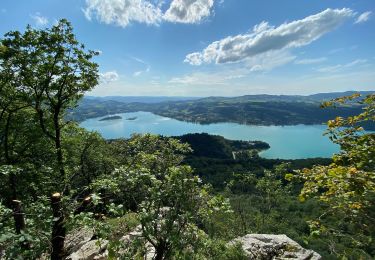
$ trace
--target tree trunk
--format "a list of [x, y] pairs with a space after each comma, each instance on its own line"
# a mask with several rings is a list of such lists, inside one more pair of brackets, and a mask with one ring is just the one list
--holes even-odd
[[24, 215], [22, 211], [22, 205], [21, 201], [17, 200], [12, 200], [13, 212], [13, 217], [14, 217], [16, 233], [20, 235], [21, 231], [25, 229], [25, 222]]
[[9, 174], [9, 181], [11, 192], [12, 193], [11, 196], [11, 200], [16, 200], [17, 198], [16, 180], [16, 177], [14, 173], [13, 172]]
[[[9, 138], [10, 130], [11, 118], [12, 114], [10, 111], [7, 117], [5, 129], [4, 134], [4, 154], [6, 162], [6, 164], [11, 165], [12, 163], [12, 161], [9, 152], [10, 148], [9, 147]], [[11, 190], [12, 194], [11, 195], [11, 200], [16, 200], [17, 196], [16, 185], [16, 181], [14, 173], [10, 173], [9, 178], [9, 186]]]
[[61, 131], [59, 123], [58, 116], [55, 116], [54, 120], [55, 134], [55, 147], [56, 151], [57, 163], [60, 174], [61, 177], [65, 184], [66, 179], [64, 166], [62, 150], [61, 143]]
[[9, 153], [9, 135], [11, 119], [12, 114], [10, 112], [7, 117], [5, 128], [4, 135], [4, 154], [6, 161], [7, 164], [11, 164], [11, 161]]
[[64, 216], [61, 203], [61, 194], [59, 193], [54, 193], [51, 198], [51, 205], [53, 213], [53, 215], [52, 240], [51, 238], [52, 247], [51, 260], [62, 260], [64, 255], [64, 244], [66, 233], [66, 229], [64, 225]]
[[164, 241], [160, 241], [162, 242], [158, 243], [156, 249], [155, 247], [156, 255], [154, 259], [157, 260], [163, 260], [165, 256], [167, 253], [167, 247], [165, 242]]
[[83, 200], [81, 204], [74, 212], [75, 215], [77, 215], [86, 210], [92, 201], [91, 197], [89, 196], [87, 197]]
[[[21, 231], [25, 231], [26, 226], [25, 221], [24, 214], [22, 210], [22, 205], [21, 201], [17, 200], [12, 200], [13, 212], [13, 216], [15, 223], [16, 234], [21, 234]], [[28, 242], [26, 241], [24, 241], [21, 246], [24, 249], [30, 249], [30, 246]]]
[[90, 144], [86, 144], [81, 153], [80, 160], [80, 168], [82, 177], [85, 177], [86, 179], [87, 184], [88, 186], [91, 182], [91, 176], [89, 172], [86, 173], [85, 169], [85, 165], [86, 155], [88, 150], [90, 146]]

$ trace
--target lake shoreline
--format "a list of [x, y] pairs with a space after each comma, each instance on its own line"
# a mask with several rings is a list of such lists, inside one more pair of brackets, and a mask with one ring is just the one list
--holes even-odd
[[[147, 133], [157, 134], [165, 136], [179, 136], [190, 133], [205, 133], [222, 136], [229, 140], [252, 141], [258, 140], [266, 142], [270, 144], [271, 148], [265, 151], [260, 152], [260, 156], [269, 159], [295, 159], [318, 158], [329, 158], [334, 153], [339, 151], [338, 146], [331, 143], [329, 139], [323, 135], [326, 129], [325, 125], [291, 125], [282, 126], [272, 125], [268, 126], [262, 125], [244, 125], [230, 122], [210, 124], [206, 125], [189, 122], [181, 121], [171, 118], [159, 116], [150, 112], [132, 112], [128, 113], [117, 113], [112, 116], [121, 116], [122, 120], [99, 121], [100, 117], [88, 119], [80, 123], [81, 126], [89, 130], [99, 131], [105, 139], [129, 138], [133, 133], [138, 133], [142, 134]], [[130, 117], [137, 117], [137, 120], [125, 120]]]

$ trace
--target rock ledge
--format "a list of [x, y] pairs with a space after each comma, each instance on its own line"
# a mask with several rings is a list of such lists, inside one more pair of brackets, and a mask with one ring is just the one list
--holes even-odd
[[[247, 255], [249, 260], [279, 260], [283, 259], [314, 260], [318, 260], [322, 259], [320, 255], [314, 251], [303, 248], [296, 242], [285, 235], [255, 234], [249, 234], [232, 240], [229, 244], [240, 242], [244, 251]], [[108, 241], [104, 240], [97, 240], [91, 231], [83, 229], [81, 229], [68, 236], [66, 243], [66, 250], [68, 254], [67, 260], [103, 260], [108, 259], [108, 254], [107, 247]], [[139, 227], [132, 232], [122, 237], [120, 240], [126, 244], [131, 242], [136, 237], [141, 236], [141, 231]], [[154, 250], [151, 245], [147, 245], [147, 255], [144, 259], [153, 259]]]
[[248, 234], [244, 236], [235, 239], [230, 243], [240, 242], [243, 248], [247, 255], [249, 260], [268, 260], [287, 259], [310, 260], [318, 260], [322, 259], [320, 255], [314, 251], [306, 249], [302, 247], [296, 242], [285, 235], [256, 234]]

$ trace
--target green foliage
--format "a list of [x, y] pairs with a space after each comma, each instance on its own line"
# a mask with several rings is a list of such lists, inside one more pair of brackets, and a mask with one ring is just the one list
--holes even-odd
[[249, 173], [237, 174], [234, 175], [234, 179], [228, 184], [227, 189], [232, 202], [232, 206], [238, 218], [238, 231], [241, 234], [245, 234], [251, 231], [262, 232], [270, 229], [280, 229], [280, 223], [276, 224], [274, 221], [282, 218], [283, 207], [285, 207], [286, 201], [292, 197], [289, 187], [284, 185], [283, 184], [279, 176], [280, 174], [285, 172], [288, 165], [282, 165], [275, 168], [273, 171], [265, 170], [263, 177], [258, 178], [253, 174]]
[[94, 132], [90, 132], [71, 122], [68, 127], [64, 128], [62, 135], [62, 147], [65, 160], [64, 162], [66, 170], [70, 180], [67, 185], [68, 185], [73, 189], [81, 189], [90, 185], [94, 179], [102, 175], [106, 175], [112, 173], [117, 162], [113, 155], [112, 149], [100, 134]]
[[[59, 180], [63, 188], [70, 178], [66, 175], [62, 148], [61, 131], [67, 124], [61, 121], [67, 109], [74, 107], [85, 91], [92, 89], [98, 82], [98, 65], [90, 60], [98, 53], [91, 51], [85, 51], [84, 46], [76, 40], [71, 24], [63, 18], [56, 25], [41, 31], [28, 26], [25, 32], [13, 31], [6, 33], [1, 42], [2, 47], [1, 57], [1, 68], [0, 75], [4, 77], [0, 83], [6, 87], [8, 100], [16, 97], [16, 101], [4, 101], [2, 106], [9, 116], [5, 129], [8, 129], [10, 116], [15, 112], [25, 108], [33, 108], [37, 121], [43, 134], [53, 142], [55, 151], [55, 164], [53, 168], [59, 173]], [[5, 155], [8, 162], [8, 147], [9, 141], [5, 140]], [[17, 105], [17, 109], [9, 109], [10, 105]]]
[[[97, 64], [91, 60], [97, 53], [85, 50], [83, 45], [76, 40], [70, 23], [63, 19], [50, 28], [38, 30], [28, 26], [24, 32], [15, 31], [7, 32], [0, 41], [0, 180], [2, 184], [0, 188], [0, 196], [3, 207], [12, 208], [12, 200], [20, 200], [22, 204], [22, 213], [9, 215], [10, 211], [4, 211], [7, 215], [1, 227], [2, 241], [0, 250], [7, 259], [21, 258], [34, 259], [50, 250], [52, 216], [49, 198], [53, 192], [59, 191], [67, 193], [63, 198], [63, 208], [67, 217], [66, 225], [68, 226], [77, 205], [76, 196], [86, 192], [81, 186], [89, 184], [81, 179], [90, 175], [91, 179], [104, 172], [96, 161], [104, 152], [104, 141], [99, 135], [85, 131], [63, 120], [66, 110], [75, 106], [85, 91], [89, 90], [97, 84], [98, 76]], [[17, 215], [21, 215], [25, 223], [20, 232], [14, 228]], [[66, 191], [72, 187], [82, 189], [73, 194]], [[103, 145], [95, 153], [91, 147], [99, 144]], [[90, 173], [91, 169], [98, 169]]]
[[[352, 248], [356, 249], [367, 250], [371, 247], [373, 231], [371, 227], [374, 219], [375, 195], [375, 134], [371, 133], [364, 133], [360, 124], [364, 122], [374, 122], [375, 118], [375, 95], [369, 95], [359, 100], [359, 95], [355, 94], [348, 97], [339, 98], [332, 101], [324, 103], [323, 106], [331, 106], [348, 102], [354, 100], [365, 105], [362, 113], [345, 118], [341, 117], [337, 117], [333, 120], [328, 121], [328, 129], [327, 133], [332, 141], [340, 145], [342, 152], [333, 156], [333, 163], [327, 166], [316, 166], [310, 169], [305, 169], [298, 172], [298, 177], [302, 179], [304, 185], [300, 195], [302, 201], [309, 197], [314, 197], [330, 206], [330, 210], [328, 210], [318, 219], [312, 222], [311, 227], [315, 234], [324, 234], [331, 233], [349, 240]], [[327, 219], [332, 214], [343, 216], [347, 223], [351, 223], [353, 228], [347, 225], [341, 225], [337, 223], [327, 223]], [[345, 249], [337, 254], [348, 255], [347, 250]]]
[[84, 52], [84, 45], [79, 43], [76, 39], [70, 23], [66, 20], [62, 19], [50, 29], [38, 30], [28, 26], [25, 32], [13, 31], [6, 33], [1, 43], [5, 50], [1, 54], [2, 68], [7, 74], [12, 76], [10, 82], [23, 93], [27, 94], [31, 101], [40, 104], [34, 104], [37, 106], [44, 104], [54, 108], [61, 106], [64, 108], [70, 107], [82, 96], [83, 92], [89, 90], [95, 86], [98, 78], [97, 69], [98, 65], [90, 61], [96, 53], [92, 51]]
[[[193, 151], [192, 156], [213, 158], [224, 159], [233, 159], [237, 157], [243, 152], [248, 151], [255, 152], [256, 156], [259, 151], [267, 149], [270, 147], [267, 143], [260, 141], [248, 141], [228, 140], [221, 136], [214, 135], [210, 135], [206, 133], [195, 133], [193, 134], [188, 134], [177, 137], [173, 137], [184, 143], [188, 143]], [[254, 156], [249, 156], [242, 159], [248, 159]]]
[[0, 201], [0, 251], [2, 251], [4, 259], [34, 259], [41, 255], [49, 246], [50, 232], [50, 225], [52, 221], [48, 198], [44, 197], [39, 197], [37, 202], [31, 203], [28, 206], [25, 215], [29, 216], [26, 220], [27, 229], [18, 234], [15, 231], [12, 227], [13, 225], [12, 210], [8, 208]]
[[[325, 202], [329, 202], [334, 208], [341, 209], [354, 216], [352, 217], [365, 214], [365, 210], [373, 204], [373, 199], [375, 192], [375, 160], [375, 135], [372, 133], [364, 133], [362, 128], [358, 125], [364, 121], [375, 121], [375, 95], [371, 95], [364, 98], [361, 103], [366, 104], [364, 111], [360, 114], [356, 116], [345, 118], [338, 117], [328, 122], [328, 133], [332, 141], [340, 145], [342, 152], [333, 156], [333, 163], [328, 166], [317, 166], [311, 169], [305, 169], [300, 173], [305, 183], [305, 185], [301, 193], [301, 200], [310, 195], [318, 195], [319, 199]], [[337, 102], [341, 103], [359, 96], [354, 94], [354, 96], [335, 100], [330, 104]]]
[[120, 139], [112, 141], [111, 143], [120, 165], [131, 165], [141, 164], [150, 169], [156, 173], [164, 170], [171, 166], [180, 164], [184, 158], [185, 154], [192, 152], [188, 144], [184, 144], [176, 140], [169, 138], [162, 138], [158, 136], [149, 134], [143, 135], [135, 134], [131, 139]]
[[93, 183], [92, 188], [104, 196], [109, 196], [117, 203], [121, 202], [127, 209], [138, 211], [138, 218], [141, 224], [142, 232], [142, 239], [132, 242], [134, 247], [129, 247], [126, 251], [130, 254], [134, 254], [149, 243], [155, 248], [157, 257], [171, 257], [175, 254], [180, 254], [189, 248], [193, 253], [199, 251], [200, 239], [209, 239], [201, 226], [209, 226], [211, 216], [219, 212], [229, 211], [229, 204], [222, 196], [214, 197], [209, 194], [210, 187], [201, 185], [200, 179], [194, 175], [190, 167], [181, 165], [183, 154], [189, 151], [189, 147], [173, 139], [161, 138], [156, 136], [148, 135], [143, 136], [135, 135], [131, 139], [116, 141], [116, 147], [121, 151], [121, 155], [127, 154], [125, 164], [116, 170], [109, 176], [104, 176]]

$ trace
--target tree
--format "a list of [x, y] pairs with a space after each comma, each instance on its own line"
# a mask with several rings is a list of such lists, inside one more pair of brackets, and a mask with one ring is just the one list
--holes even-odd
[[8, 205], [10, 200], [21, 199], [24, 192], [20, 192], [17, 186], [22, 186], [23, 182], [29, 181], [29, 173], [33, 171], [28, 163], [32, 161], [36, 168], [40, 168], [40, 158], [43, 157], [47, 162], [49, 158], [47, 154], [51, 151], [48, 146], [42, 141], [43, 135], [37, 122], [33, 119], [35, 113], [30, 104], [26, 103], [26, 94], [22, 91], [23, 87], [20, 84], [17, 77], [19, 71], [12, 68], [6, 61], [9, 54], [8, 49], [0, 42], [0, 164], [11, 165], [16, 165], [23, 168], [23, 179], [18, 178], [14, 172], [8, 172], [6, 183], [11, 192], [0, 193], [6, 200]]
[[65, 183], [67, 178], [64, 166], [64, 157], [62, 149], [62, 143], [61, 132], [67, 123], [62, 121], [66, 110], [73, 107], [82, 96], [84, 92], [93, 88], [98, 82], [98, 65], [90, 60], [98, 53], [91, 51], [86, 51], [84, 45], [79, 43], [74, 35], [71, 25], [67, 20], [63, 19], [50, 29], [36, 30], [28, 26], [25, 32], [13, 31], [7, 33], [1, 41], [1, 70], [11, 76], [9, 82], [14, 85], [13, 89], [22, 94], [27, 104], [35, 109], [40, 126], [44, 134], [54, 142], [56, 159], [56, 169], [60, 174], [61, 180]]
[[[222, 212], [229, 209], [228, 201], [222, 197], [210, 195], [210, 187], [201, 184], [201, 180], [197, 177], [189, 166], [180, 165], [184, 154], [190, 150], [188, 146], [174, 139], [160, 137], [152, 135], [135, 135], [129, 140], [122, 140], [120, 150], [125, 157], [127, 162], [108, 176], [104, 176], [93, 183], [92, 188], [98, 192], [102, 198], [111, 197], [112, 201], [123, 204], [125, 209], [129, 209], [137, 212], [141, 227], [142, 236], [141, 241], [135, 241], [137, 246], [135, 252], [129, 252], [131, 256], [141, 248], [144, 248], [146, 243], [150, 243], [155, 250], [154, 259], [169, 259], [176, 255], [190, 252], [191, 255], [198, 252], [200, 248], [208, 238], [204, 227], [210, 221], [210, 217], [217, 212]], [[128, 252], [131, 248], [126, 244], [125, 248]], [[110, 204], [109, 200], [104, 204]]]
[[[55, 259], [60, 259], [64, 240], [66, 224], [64, 216], [69, 216], [75, 209], [66, 209], [63, 204], [71, 198], [62, 196], [70, 187], [70, 182], [76, 173], [76, 167], [69, 164], [67, 169], [67, 162], [76, 161], [66, 159], [67, 148], [63, 143], [69, 139], [67, 128], [74, 128], [71, 123], [64, 120], [67, 110], [74, 107], [85, 91], [92, 89], [98, 82], [98, 65], [92, 60], [97, 53], [93, 51], [86, 51], [84, 45], [78, 42], [68, 21], [63, 19], [50, 28], [42, 30], [33, 29], [30, 25], [26, 28], [25, 32], [13, 31], [6, 33], [0, 41], [0, 171], [0, 180], [7, 179], [8, 187], [0, 187], [0, 193], [7, 201], [0, 201], [9, 207], [10, 201], [21, 198], [24, 205], [25, 212], [29, 212], [33, 208], [32, 203], [46, 197], [57, 190], [63, 193], [58, 193], [58, 203], [53, 203], [52, 208], [61, 213], [61, 218], [52, 217], [50, 212], [46, 211], [41, 214], [42, 218], [35, 218], [26, 221], [26, 225], [16, 225], [17, 236], [24, 240], [24, 234], [30, 234], [34, 231], [41, 232], [40, 227], [47, 231], [51, 228], [47, 220], [52, 219], [52, 236], [51, 241], [53, 245], [53, 253], [58, 254]], [[91, 147], [88, 143], [103, 140], [94, 134], [90, 135], [86, 133], [88, 137], [81, 151], [83, 153]], [[86, 174], [84, 168], [89, 159], [81, 154], [81, 173]], [[2, 241], [13, 241], [13, 235], [7, 236], [5, 232]], [[34, 248], [39, 240], [34, 237], [34, 242], [27, 244]], [[15, 216], [20, 216], [21, 208], [17, 207]], [[31, 225], [40, 220], [44, 225]], [[63, 232], [55, 233], [57, 225]], [[7, 229], [8, 234], [12, 234], [12, 229]], [[10, 243], [9, 250], [16, 243]], [[70, 200], [75, 204], [75, 199]], [[40, 248], [45, 251], [45, 246]], [[51, 159], [50, 154], [54, 155]]]
[[[351, 96], [339, 98], [323, 104], [323, 107], [339, 105], [347, 103], [359, 102], [363, 107], [363, 112], [357, 115], [351, 116], [346, 118], [338, 117], [332, 120], [328, 121], [328, 129], [327, 133], [332, 141], [341, 146], [341, 151], [333, 156], [333, 162], [327, 166], [323, 166], [317, 165], [310, 169], [304, 169], [298, 172], [298, 176], [305, 183], [299, 196], [302, 201], [309, 197], [315, 197], [330, 207], [319, 219], [309, 222], [315, 233], [330, 233], [339, 236], [345, 236], [351, 240], [351, 243], [354, 248], [363, 249], [368, 252], [367, 248], [373, 239], [372, 227], [375, 215], [375, 134], [371, 132], [364, 132], [363, 125], [373, 124], [375, 120], [375, 94], [360, 98], [359, 93]], [[335, 227], [324, 225], [324, 220], [333, 215], [341, 215], [346, 223]], [[287, 175], [287, 179], [293, 176]]]
[[153, 183], [149, 186], [150, 194], [140, 205], [139, 216], [142, 228], [142, 234], [146, 241], [150, 243], [155, 249], [155, 259], [169, 259], [175, 254], [190, 249], [193, 253], [199, 250], [200, 239], [205, 239], [206, 234], [202, 228], [206, 223], [210, 221], [210, 217], [217, 211], [229, 210], [229, 203], [222, 197], [217, 197], [209, 195], [209, 188], [201, 185], [198, 177], [194, 176], [190, 167], [186, 166], [170, 167], [165, 173], [165, 176], [159, 180], [155, 179]]
[[66, 158], [65, 164], [67, 169], [70, 173], [70, 180], [72, 189], [80, 189], [83, 187], [87, 187], [96, 178], [102, 175], [109, 175], [114, 169], [116, 162], [115, 156], [111, 148], [112, 148], [107, 142], [99, 133], [88, 131], [80, 127], [76, 123], [72, 123], [62, 131], [63, 148], [65, 152]]

